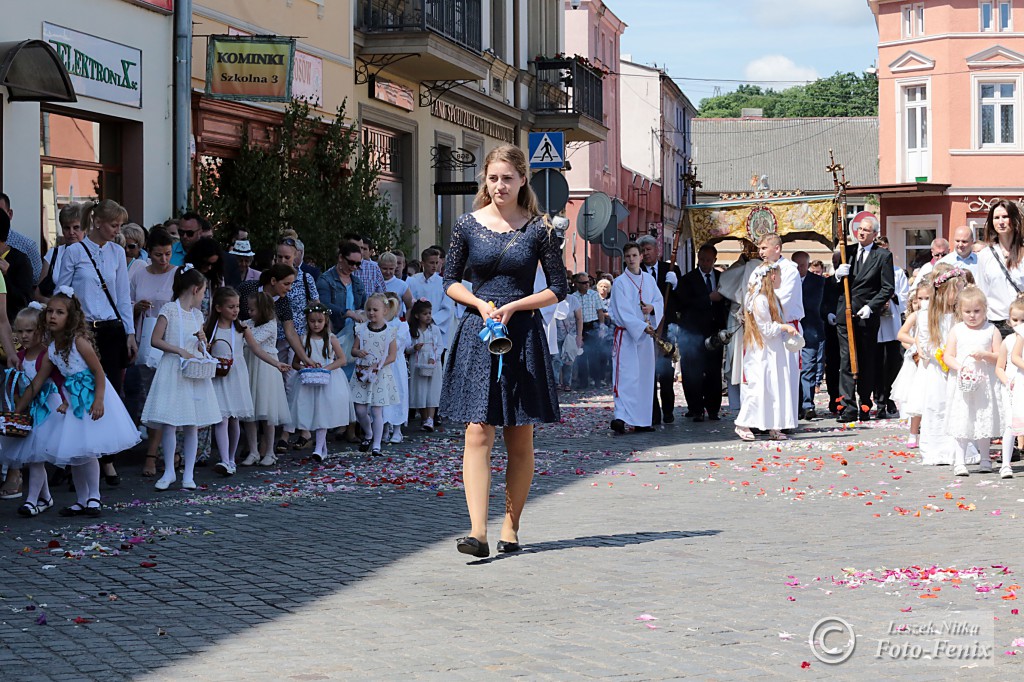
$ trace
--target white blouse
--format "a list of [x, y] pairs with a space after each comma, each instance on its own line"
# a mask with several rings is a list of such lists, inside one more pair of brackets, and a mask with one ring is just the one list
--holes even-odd
[[[61, 250], [59, 269], [54, 279], [57, 286], [70, 286], [81, 303], [88, 321], [103, 321], [116, 320], [119, 312], [127, 334], [134, 334], [135, 330], [125, 252], [122, 247], [111, 241], [101, 247], [87, 237], [79, 243]], [[96, 267], [100, 269], [109, 292], [117, 307], [117, 312], [112, 308], [101, 286]], [[96, 263], [95, 267], [84, 249], [88, 249]]]
[[[987, 246], [978, 253], [978, 263], [974, 270], [977, 285], [985, 294], [988, 300], [987, 316], [990, 321], [1008, 320], [1010, 304], [1017, 298], [1018, 292], [1010, 282], [990, 248]], [[1007, 269], [1014, 282], [1020, 290], [1024, 292], [1024, 261], [1015, 267]], [[1005, 253], [1000, 246], [996, 245], [995, 250], [1005, 266]]]

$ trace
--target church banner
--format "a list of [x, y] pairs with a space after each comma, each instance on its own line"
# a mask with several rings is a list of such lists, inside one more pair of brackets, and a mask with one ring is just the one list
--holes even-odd
[[836, 201], [830, 195], [735, 201], [691, 205], [684, 207], [692, 232], [695, 249], [706, 243], [716, 243], [725, 239], [744, 239], [757, 244], [764, 235], [777, 233], [786, 241], [797, 239], [813, 239], [831, 246], [833, 242], [833, 213]]
[[253, 101], [268, 101], [289, 102], [292, 97], [292, 68], [295, 52], [295, 41], [291, 38], [268, 36], [238, 36], [216, 35], [209, 38], [206, 84], [206, 93], [213, 98]]

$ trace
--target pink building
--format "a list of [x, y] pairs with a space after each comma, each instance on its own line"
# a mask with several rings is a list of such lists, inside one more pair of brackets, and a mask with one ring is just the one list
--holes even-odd
[[[608, 73], [603, 79], [603, 124], [608, 130], [605, 141], [569, 143], [566, 155], [571, 167], [566, 176], [570, 189], [570, 200], [565, 212], [571, 224], [566, 233], [565, 259], [567, 267], [575, 271], [612, 270], [612, 258], [605, 253], [600, 245], [588, 243], [576, 233], [577, 217], [583, 201], [594, 192], [600, 191], [627, 204], [629, 191], [620, 188], [621, 159], [620, 146], [619, 66], [620, 62], [619, 43], [626, 26], [601, 0], [583, 0], [579, 9], [573, 10], [568, 0], [563, 0], [565, 9], [565, 50], [567, 54], [584, 56], [594, 65]], [[615, 270], [621, 270], [621, 259], [615, 258]], [[626, 231], [624, 223], [619, 225], [620, 230]]]
[[913, 267], [928, 259], [931, 238], [948, 235], [959, 225], [974, 225], [980, 238], [989, 205], [995, 198], [1020, 199], [1024, 194], [1024, 135], [1021, 118], [1024, 83], [1024, 0], [930, 0], [922, 2], [867, 0], [878, 26], [879, 128], [880, 186], [856, 188], [855, 193], [880, 195], [882, 224], [900, 264]]

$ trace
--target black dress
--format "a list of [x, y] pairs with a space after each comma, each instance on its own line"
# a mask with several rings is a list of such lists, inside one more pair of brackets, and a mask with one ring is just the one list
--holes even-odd
[[[513, 348], [503, 356], [502, 375], [498, 380], [499, 357], [490, 353], [479, 335], [485, 325], [477, 310], [468, 307], [458, 327], [446, 364], [440, 402], [440, 415], [457, 422], [510, 426], [560, 421], [560, 414], [548, 347], [539, 311], [521, 311], [514, 314], [508, 324], [508, 334]], [[445, 292], [454, 283], [461, 282], [466, 269], [470, 267], [474, 295], [498, 307], [533, 294], [538, 260], [559, 301], [567, 295], [567, 283], [561, 252], [561, 239], [548, 229], [541, 217], [532, 218], [522, 229], [516, 241], [501, 257], [495, 269], [495, 262], [516, 232], [498, 233], [483, 226], [470, 214], [465, 214], [455, 223], [443, 274]]]

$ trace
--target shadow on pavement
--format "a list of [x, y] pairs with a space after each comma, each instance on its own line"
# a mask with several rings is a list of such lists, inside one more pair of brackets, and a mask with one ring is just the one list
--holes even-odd
[[538, 553], [583, 548], [597, 548], [622, 547], [647, 543], [656, 541], [715, 536], [723, 532], [718, 530], [701, 530], [699, 531], [670, 531], [623, 533], [611, 535], [597, 535], [580, 537], [569, 539], [525, 544], [520, 552], [500, 554], [478, 561], [470, 562], [471, 565], [481, 565], [504, 559], [527, 556]]

